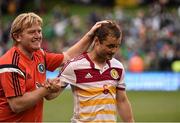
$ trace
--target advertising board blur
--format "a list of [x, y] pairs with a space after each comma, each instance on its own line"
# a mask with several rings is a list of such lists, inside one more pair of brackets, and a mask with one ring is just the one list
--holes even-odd
[[[133, 73], [127, 72], [125, 76], [125, 81], [127, 89], [128, 90], [140, 90], [145, 91], [143, 90], [152, 91], [160, 91], [158, 90], [165, 91], [173, 91], [180, 90], [180, 73], [166, 72], [151, 72]], [[58, 75], [58, 71], [53, 72], [49, 72], [48, 70], [47, 74], [47, 78], [53, 78], [57, 76]]]
[[126, 82], [127, 90], [159, 90], [170, 91], [174, 91], [180, 89], [180, 73], [162, 72], [144, 72], [142, 73], [126, 73], [125, 82]]

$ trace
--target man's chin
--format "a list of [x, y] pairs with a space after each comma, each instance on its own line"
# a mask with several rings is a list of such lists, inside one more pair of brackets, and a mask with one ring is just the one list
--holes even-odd
[[109, 57], [106, 59], [110, 60], [114, 57]]
[[35, 51], [42, 49], [40, 48], [42, 47], [37, 47], [32, 49]]

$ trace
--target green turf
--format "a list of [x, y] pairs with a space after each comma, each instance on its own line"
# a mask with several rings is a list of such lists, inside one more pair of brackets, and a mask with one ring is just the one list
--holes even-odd
[[[135, 119], [138, 122], [180, 122], [180, 91], [174, 92], [170, 92], [160, 91], [156, 92], [140, 91], [128, 91], [129, 100], [130, 100], [132, 105]], [[61, 122], [59, 121], [69, 122], [71, 118], [73, 109], [73, 102], [72, 95], [70, 90], [65, 90], [59, 97], [51, 101], [45, 101], [44, 116], [44, 121], [54, 121]], [[117, 119], [120, 121], [120, 118]]]
[[132, 92], [128, 92], [129, 97], [133, 108], [134, 114], [136, 121], [147, 122], [169, 122], [180, 121], [180, 91], [174, 92], [136, 92], [130, 91]]
[[73, 107], [73, 100], [72, 95], [70, 90], [66, 90], [62, 92], [60, 96], [53, 100], [49, 101], [45, 101], [44, 110], [44, 121], [62, 121], [66, 122], [70, 121], [72, 115]]

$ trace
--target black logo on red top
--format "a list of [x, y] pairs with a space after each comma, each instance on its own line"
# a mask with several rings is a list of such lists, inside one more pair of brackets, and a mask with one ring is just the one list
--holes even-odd
[[31, 75], [28, 73], [26, 75], [26, 79], [32, 79]]

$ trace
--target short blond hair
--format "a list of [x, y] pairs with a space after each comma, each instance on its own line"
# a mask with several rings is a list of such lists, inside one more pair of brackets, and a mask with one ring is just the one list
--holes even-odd
[[30, 13], [23, 13], [17, 16], [14, 20], [11, 26], [11, 28], [10, 33], [12, 38], [14, 39], [13, 37], [13, 33], [18, 33], [22, 32], [25, 28], [31, 27], [34, 23], [37, 23], [41, 25], [42, 27], [43, 22], [42, 18], [36, 14], [32, 12], [28, 12]]

